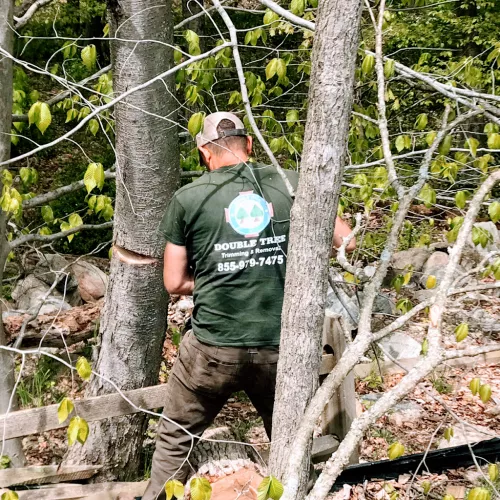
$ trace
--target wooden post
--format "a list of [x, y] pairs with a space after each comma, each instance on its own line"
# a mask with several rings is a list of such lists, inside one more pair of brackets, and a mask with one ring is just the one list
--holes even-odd
[[[352, 370], [347, 376], [339, 388], [330, 401], [326, 406], [322, 416], [322, 427], [323, 435], [332, 434], [338, 437], [339, 441], [343, 439], [349, 430], [352, 422], [356, 417], [356, 399], [354, 374]], [[326, 311], [323, 333], [323, 355], [334, 355], [334, 362], [340, 358], [346, 348], [346, 340], [336, 314]], [[359, 459], [357, 451], [351, 456], [350, 463], [357, 463]]]

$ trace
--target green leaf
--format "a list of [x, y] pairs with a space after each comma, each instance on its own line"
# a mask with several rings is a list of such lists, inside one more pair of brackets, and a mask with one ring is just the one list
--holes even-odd
[[199, 113], [194, 113], [190, 118], [188, 124], [188, 130], [192, 137], [195, 137], [202, 129], [203, 124], [205, 116], [205, 112], [197, 112]]
[[271, 475], [264, 478], [258, 487], [257, 492], [257, 500], [279, 500], [283, 494], [284, 490], [282, 483], [278, 479]]
[[292, 109], [287, 112], [286, 117], [286, 121], [289, 128], [293, 127], [294, 124], [299, 122], [299, 114], [298, 110], [294, 109]]
[[54, 216], [53, 211], [51, 207], [47, 205], [41, 207], [41, 214], [43, 218], [46, 223], [52, 223], [54, 220]]
[[88, 166], [84, 176], [84, 184], [87, 190], [87, 193], [89, 193], [96, 187], [102, 189], [104, 182], [104, 171], [103, 167], [101, 163], [92, 163], [88, 165]]
[[70, 108], [67, 112], [66, 119], [65, 123], [67, 123], [78, 117], [78, 110], [74, 108]]
[[429, 347], [428, 343], [428, 339], [426, 338], [425, 338], [422, 343], [421, 346], [421, 350], [420, 354], [424, 356], [426, 356], [428, 352], [428, 347]]
[[40, 115], [41, 102], [35, 102], [30, 108], [28, 112], [29, 126], [33, 124], [35, 124], [39, 121]]
[[81, 58], [83, 63], [89, 71], [93, 69], [95, 65], [97, 56], [96, 50], [96, 46], [92, 44], [90, 44], [83, 48], [81, 52]]
[[1, 500], [18, 500], [19, 498], [17, 493], [13, 491], [7, 491], [1, 495]]
[[475, 159], [477, 151], [477, 150], [479, 143], [480, 142], [476, 139], [471, 137], [465, 141], [464, 147], [469, 149], [471, 153], [471, 154]]
[[427, 208], [429, 208], [436, 203], [436, 193], [434, 189], [426, 183], [423, 187], [418, 197], [418, 198], [422, 200]]
[[487, 230], [480, 226], [474, 225], [472, 229], [472, 240], [475, 246], [480, 245], [484, 249], [489, 243], [493, 241], [493, 235]]
[[304, 14], [305, 8], [305, 0], [292, 0], [290, 4], [290, 9], [292, 13], [298, 16], [302, 16]]
[[33, 103], [37, 102], [39, 99], [40, 95], [38, 91], [38, 90], [35, 89], [30, 92], [29, 97], [30, 102]]
[[491, 493], [485, 488], [480, 487], [476, 487], [469, 491], [467, 498], [467, 500], [491, 500]]
[[368, 76], [373, 70], [375, 63], [375, 59], [373, 55], [369, 54], [368, 53], [363, 60], [361, 68], [364, 76]]
[[388, 455], [390, 460], [393, 460], [398, 458], [404, 454], [405, 448], [401, 443], [397, 442], [396, 442], [389, 446], [388, 451]]
[[469, 330], [468, 329], [468, 324], [466, 323], [462, 323], [456, 327], [455, 332], [455, 337], [457, 342], [460, 342], [464, 340], [468, 335]]
[[492, 392], [491, 387], [489, 384], [483, 384], [479, 389], [479, 396], [483, 403], [485, 403], [489, 401], [491, 397]]
[[435, 131], [430, 131], [426, 136], [426, 142], [429, 147], [430, 147], [436, 138], [437, 134]]
[[451, 148], [452, 142], [452, 136], [450, 135], [446, 135], [448, 136], [445, 136], [440, 145], [438, 149], [439, 154], [440, 154], [444, 156], [448, 154]]
[[493, 133], [488, 135], [488, 139], [487, 143], [489, 148], [494, 149], [500, 149], [500, 134], [498, 133]]
[[63, 48], [62, 53], [65, 60], [73, 57], [76, 55], [77, 49], [75, 42], [69, 41], [68, 41], [63, 44]]
[[31, 172], [29, 168], [23, 167], [19, 170], [19, 173], [22, 181], [25, 185], [29, 184], [31, 176]]
[[423, 113], [421, 114], [419, 114], [416, 120], [415, 125], [416, 129], [420, 131], [425, 129], [428, 123], [428, 118], [427, 114]]
[[488, 209], [488, 213], [490, 218], [492, 222], [497, 223], [500, 219], [500, 201], [496, 201], [491, 203]]
[[471, 380], [469, 386], [471, 392], [474, 396], [477, 395], [481, 386], [481, 384], [480, 379], [476, 377]]
[[463, 209], [465, 207], [467, 198], [467, 192], [465, 191], [458, 191], [455, 196], [455, 201], [456, 205], [459, 209]]
[[81, 356], [82, 357], [79, 357], [76, 363], [76, 369], [81, 378], [86, 381], [90, 379], [92, 372], [91, 366], [90, 365], [88, 361], [85, 357]]
[[492, 463], [488, 465], [488, 474], [490, 481], [495, 482], [499, 479], [500, 473], [498, 464], [494, 464]]
[[71, 446], [77, 441], [82, 444], [86, 442], [89, 432], [89, 428], [88, 424], [86, 420], [80, 417], [76, 416], [71, 419], [69, 424], [67, 433], [68, 439], [68, 445]]
[[391, 59], [387, 59], [384, 65], [384, 75], [386, 79], [388, 79], [392, 77], [394, 73], [394, 71], [395, 61]]
[[404, 149], [409, 149], [411, 146], [411, 137], [407, 135], [402, 135], [398, 136], [395, 143], [397, 151], [400, 152]]
[[184, 486], [180, 481], [176, 480], [168, 480], [165, 486], [166, 500], [171, 500], [174, 496], [178, 500], [182, 499], [184, 496]]
[[267, 8], [263, 19], [263, 23], [266, 24], [270, 24], [274, 22], [279, 20], [279, 15], [277, 14], [273, 11]]
[[37, 232], [41, 235], [48, 235], [52, 234], [52, 232], [50, 228], [46, 226], [44, 226]]
[[453, 427], [449, 427], [445, 429], [444, 434], [444, 438], [449, 442], [454, 435], [454, 432]]
[[59, 423], [62, 423], [67, 420], [67, 419], [74, 409], [74, 405], [70, 399], [65, 397], [61, 402], [58, 407], [58, 417]]
[[396, 309], [400, 311], [402, 314], [406, 314], [408, 312], [412, 309], [413, 305], [409, 299], [407, 298], [402, 298], [396, 302]]
[[212, 486], [206, 478], [193, 478], [190, 482], [190, 488], [191, 500], [210, 500], [212, 491]]
[[88, 128], [89, 130], [92, 134], [94, 136], [96, 135], [99, 129], [99, 123], [97, 119], [91, 119], [88, 124]]

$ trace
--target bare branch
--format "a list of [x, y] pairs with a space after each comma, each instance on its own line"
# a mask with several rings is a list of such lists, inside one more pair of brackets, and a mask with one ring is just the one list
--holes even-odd
[[382, 26], [384, 18], [385, 0], [380, 0], [378, 22], [376, 20], [368, 0], [365, 0], [365, 4], [369, 12], [375, 31], [375, 44], [376, 48], [375, 61], [375, 65], [377, 77], [377, 105], [379, 113], [378, 122], [382, 145], [382, 149], [388, 173], [389, 182], [393, 186], [400, 197], [404, 195], [404, 188], [400, 183], [397, 174], [391, 150], [387, 118], [385, 99], [385, 84], [383, 54], [383, 43]]
[[30, 20], [36, 12], [37, 10], [51, 2], [53, 0], [36, 0], [28, 9], [22, 17], [13, 17], [16, 22], [15, 29], [19, 29], [25, 26]]
[[283, 8], [273, 1], [271, 0], [259, 0], [261, 4], [265, 6], [288, 21], [292, 24], [306, 28], [312, 31], [316, 30], [315, 29], [315, 23], [306, 20], [300, 17], [295, 15], [286, 9]]
[[89, 224], [85, 224], [72, 228], [66, 231], [63, 231], [49, 235], [31, 234], [25, 235], [18, 238], [10, 242], [9, 245], [10, 249], [13, 249], [19, 246], [27, 243], [36, 241], [39, 242], [51, 242], [78, 232], [88, 230], [92, 230], [107, 229], [113, 227], [113, 222], [109, 221], [101, 224], [95, 225]]

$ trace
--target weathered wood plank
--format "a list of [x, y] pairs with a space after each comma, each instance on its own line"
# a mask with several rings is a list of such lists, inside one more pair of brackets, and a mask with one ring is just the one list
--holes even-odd
[[[69, 423], [69, 419], [60, 425], [57, 415], [58, 404], [38, 408], [13, 412], [6, 416], [0, 416], [0, 428], [2, 432], [5, 424], [5, 439], [11, 439], [17, 437], [21, 437], [50, 430], [66, 427]], [[89, 422], [117, 416], [135, 413], [138, 411], [124, 400], [119, 393], [112, 394], [74, 401], [78, 415]], [[166, 385], [159, 385], [130, 391], [124, 393], [133, 403], [142, 409], [162, 408], [166, 401]]]
[[9, 487], [19, 485], [44, 484], [61, 482], [73, 480], [80, 480], [87, 479], [95, 475], [102, 466], [99, 465], [95, 466], [86, 465], [80, 466], [65, 466], [52, 465], [48, 466], [32, 466], [0, 470], [0, 487]]
[[[344, 380], [341, 385], [325, 408], [322, 417], [322, 424], [323, 434], [332, 434], [337, 436], [341, 441], [349, 431], [352, 422], [356, 417], [356, 403], [354, 374], [352, 370]], [[346, 348], [346, 340], [336, 315], [332, 315], [327, 312], [325, 318], [323, 336], [323, 344], [333, 350], [333, 364], [341, 357]], [[356, 451], [351, 457], [350, 463], [358, 463], [358, 455]]]
[[[26, 491], [17, 491], [20, 500], [75, 500], [79, 499], [92, 500], [115, 500], [120, 493], [127, 493], [133, 496], [142, 496], [147, 486], [148, 481], [140, 482], [127, 482], [107, 483], [87, 484], [83, 485], [77, 484], [68, 484]], [[7, 490], [0, 489], [0, 495]]]

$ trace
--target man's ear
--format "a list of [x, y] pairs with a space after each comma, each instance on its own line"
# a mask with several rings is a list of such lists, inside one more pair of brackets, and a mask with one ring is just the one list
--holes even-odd
[[202, 146], [198, 147], [201, 163], [208, 168], [209, 168], [211, 159], [211, 153], [209, 149]]
[[250, 157], [251, 156], [253, 143], [253, 138], [251, 136], [247, 136], [247, 153]]

